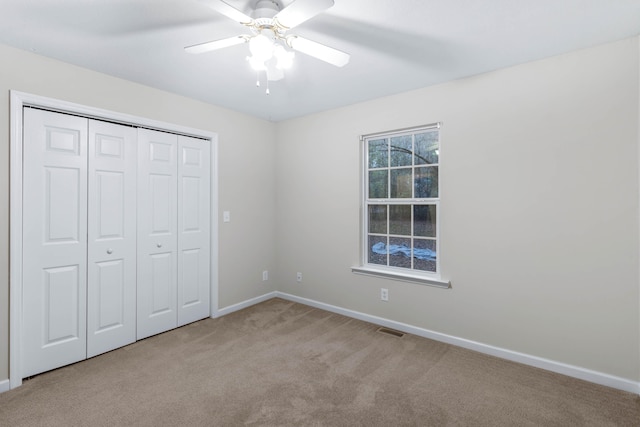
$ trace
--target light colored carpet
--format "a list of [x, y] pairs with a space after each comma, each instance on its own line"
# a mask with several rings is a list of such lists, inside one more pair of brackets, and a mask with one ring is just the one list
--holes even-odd
[[377, 332], [378, 326], [321, 310], [279, 299], [274, 299], [218, 319], [206, 319], [91, 359], [37, 376], [18, 388], [0, 395], [0, 426], [212, 426], [261, 425], [297, 426], [640, 426], [640, 396], [627, 393], [410, 335], [400, 338]]

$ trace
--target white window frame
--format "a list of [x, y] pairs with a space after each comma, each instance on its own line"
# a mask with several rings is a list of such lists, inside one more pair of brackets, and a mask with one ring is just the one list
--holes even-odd
[[[360, 214], [361, 220], [360, 265], [351, 268], [354, 273], [447, 288], [451, 287], [450, 281], [441, 278], [440, 262], [441, 257], [440, 248], [440, 187], [441, 177], [440, 168], [442, 161], [441, 138], [440, 132], [441, 122], [427, 125], [364, 135], [360, 136], [361, 164], [361, 205]], [[369, 182], [368, 141], [405, 135], [412, 135], [424, 131], [428, 131], [438, 129], [438, 197], [430, 198], [398, 198], [368, 199]], [[435, 238], [436, 256], [436, 272], [418, 270], [411, 268], [397, 267], [374, 264], [368, 262], [369, 248], [369, 205], [377, 204], [392, 205], [436, 205], [436, 234]], [[387, 230], [386, 236], [393, 237], [391, 233]], [[391, 171], [394, 167], [389, 165], [387, 169]], [[413, 230], [410, 236], [401, 236], [413, 238]], [[412, 165], [414, 171], [416, 166]]]

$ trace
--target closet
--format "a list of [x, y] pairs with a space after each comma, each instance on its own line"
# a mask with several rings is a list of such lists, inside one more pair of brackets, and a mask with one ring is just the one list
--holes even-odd
[[210, 262], [210, 143], [206, 140], [26, 107], [23, 113], [23, 184], [22, 377], [28, 376], [85, 359], [128, 344], [145, 337], [209, 316]]

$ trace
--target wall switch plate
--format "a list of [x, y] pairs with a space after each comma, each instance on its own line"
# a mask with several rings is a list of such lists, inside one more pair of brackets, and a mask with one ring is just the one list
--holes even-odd
[[268, 271], [266, 270], [262, 272], [262, 279], [263, 281], [267, 281], [268, 279]]
[[302, 274], [301, 272], [297, 272], [296, 274], [296, 278], [297, 282], [302, 282]]
[[381, 288], [380, 291], [380, 299], [383, 301], [387, 301], [389, 300], [389, 296], [388, 289], [384, 288]]
[[223, 211], [223, 222], [230, 222], [230, 211]]

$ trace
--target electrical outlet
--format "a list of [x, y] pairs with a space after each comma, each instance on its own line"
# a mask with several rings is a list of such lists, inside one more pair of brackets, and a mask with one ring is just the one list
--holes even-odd
[[380, 291], [380, 299], [383, 301], [388, 301], [389, 299], [389, 294], [388, 289], [384, 288], [381, 288]]
[[262, 272], [262, 279], [263, 281], [267, 281], [268, 279], [268, 271], [266, 270]]
[[297, 282], [302, 282], [302, 274], [301, 272], [297, 272], [296, 274], [296, 278]]

